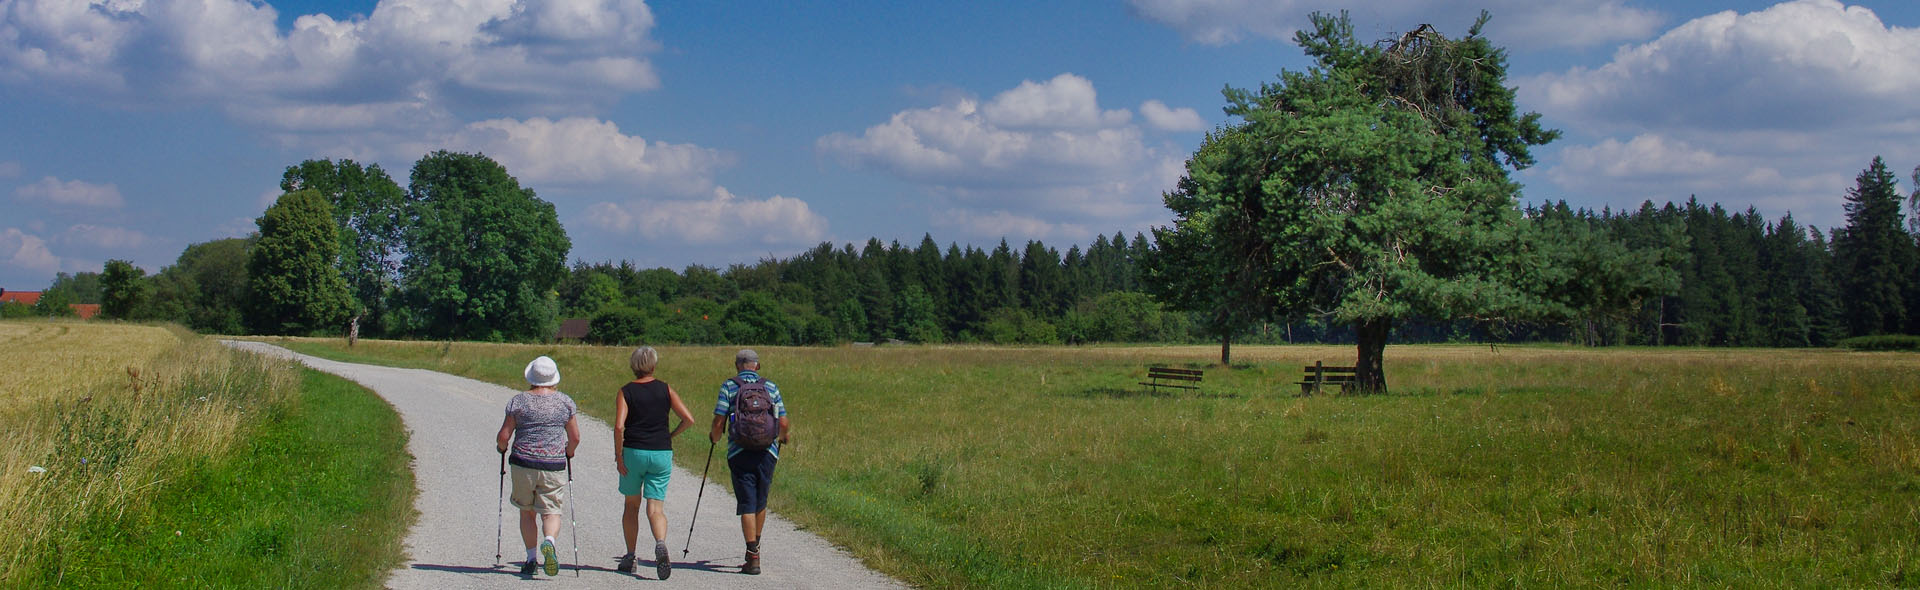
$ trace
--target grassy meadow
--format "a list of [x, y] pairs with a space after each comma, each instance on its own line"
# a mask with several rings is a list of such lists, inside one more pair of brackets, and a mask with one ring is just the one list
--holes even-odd
[[214, 341], [174, 328], [98, 322], [0, 321], [0, 417], [14, 436], [0, 437], [0, 518], [15, 535], [0, 551], [0, 587], [189, 587], [193, 588], [378, 587], [400, 559], [401, 536], [412, 519], [412, 480], [398, 416], [376, 396], [352, 383], [280, 361], [234, 352]]
[[[782, 458], [773, 508], [915, 586], [1064, 588], [1454, 586], [1912, 587], [1920, 578], [1920, 355], [1819, 350], [1597, 349], [1557, 347], [1395, 346], [1386, 350], [1390, 395], [1295, 397], [1300, 367], [1318, 360], [1347, 364], [1351, 347], [1235, 347], [1235, 367], [1216, 367], [1214, 347], [911, 347], [758, 349], [794, 415], [796, 444]], [[324, 357], [444, 370], [520, 388], [523, 363], [541, 353], [559, 361], [566, 390], [591, 414], [609, 419], [629, 349], [580, 346], [363, 342], [349, 352], [336, 340], [281, 341]], [[731, 373], [731, 347], [666, 347], [658, 370], [702, 417], [719, 382]], [[1208, 368], [1203, 392], [1150, 396], [1138, 384], [1151, 363]], [[698, 470], [706, 446], [697, 434], [680, 442], [679, 464]], [[737, 535], [718, 523], [700, 535]], [[769, 547], [767, 567], [779, 567], [778, 547]]]

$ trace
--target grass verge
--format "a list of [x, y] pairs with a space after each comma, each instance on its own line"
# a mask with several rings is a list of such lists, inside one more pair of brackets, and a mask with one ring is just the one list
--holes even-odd
[[374, 394], [344, 380], [297, 368], [290, 363], [237, 352], [182, 330], [112, 323], [0, 322], [0, 360], [59, 361], [60, 379], [22, 383], [36, 390], [0, 408], [25, 435], [0, 440], [0, 519], [19, 531], [16, 541], [0, 549], [0, 587], [376, 588], [399, 561], [402, 535], [412, 520], [413, 485], [399, 416]]

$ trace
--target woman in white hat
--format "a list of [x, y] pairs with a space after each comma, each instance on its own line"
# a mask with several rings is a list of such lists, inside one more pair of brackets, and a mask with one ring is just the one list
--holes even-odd
[[513, 452], [509, 457], [512, 485], [511, 503], [520, 510], [520, 529], [528, 557], [521, 570], [522, 575], [532, 575], [539, 564], [544, 563], [544, 572], [550, 576], [558, 574], [558, 558], [553, 539], [560, 529], [568, 464], [580, 441], [576, 404], [570, 397], [556, 389], [561, 377], [556, 365], [550, 357], [540, 356], [527, 365], [524, 375], [531, 388], [511, 399], [505, 408], [505, 418], [497, 436], [496, 449], [501, 453]]

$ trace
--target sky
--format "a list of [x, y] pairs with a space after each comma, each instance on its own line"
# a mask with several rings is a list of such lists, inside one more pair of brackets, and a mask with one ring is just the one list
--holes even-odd
[[275, 197], [284, 168], [307, 159], [344, 158], [380, 166], [404, 187], [413, 162], [435, 150], [484, 153], [556, 207], [579, 262], [630, 261], [645, 267], [725, 266], [791, 256], [822, 242], [863, 244], [868, 240], [991, 246], [1040, 240], [1057, 249], [1172, 222], [1161, 201], [1208, 130], [1225, 123], [1223, 87], [1251, 88], [1311, 65], [1290, 39], [1311, 13], [1349, 11], [1362, 38], [1385, 39], [1427, 23], [1460, 37], [1482, 8], [1494, 15], [1483, 34], [1509, 52], [1509, 78], [1522, 107], [1565, 135], [1534, 151], [1538, 165], [1515, 173], [1526, 204], [1563, 200], [1576, 207], [1626, 209], [1690, 198], [1829, 229], [1844, 224], [1843, 197], [1874, 156], [1883, 156], [1909, 192], [1920, 150], [1920, 4], [1909, 0], [1680, 1], [1614, 0], [1179, 0], [912, 2], [647, 2], [635, 0], [0, 0], [0, 289], [41, 290], [60, 272], [99, 272], [107, 259], [127, 259], [152, 274], [171, 264], [188, 244], [247, 235]]

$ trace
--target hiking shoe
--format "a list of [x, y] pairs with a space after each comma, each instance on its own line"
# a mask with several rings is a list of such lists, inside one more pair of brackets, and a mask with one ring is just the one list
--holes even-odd
[[617, 570], [622, 573], [634, 573], [636, 569], [636, 558], [634, 554], [629, 553], [619, 558]]
[[538, 567], [534, 561], [529, 560], [525, 562], [524, 561], [519, 573], [523, 576], [527, 576], [530, 577], [534, 575]]
[[553, 544], [550, 540], [543, 540], [540, 545], [539, 550], [543, 560], [543, 568], [546, 575], [551, 576], [556, 576], [558, 572], [557, 552]]
[[669, 554], [665, 549], [657, 549], [655, 556], [655, 566], [658, 579], [665, 580], [671, 576], [672, 567]]
[[760, 556], [758, 552], [746, 552], [745, 561], [741, 569], [741, 573], [749, 575], [758, 575], [761, 573], [760, 560]]

